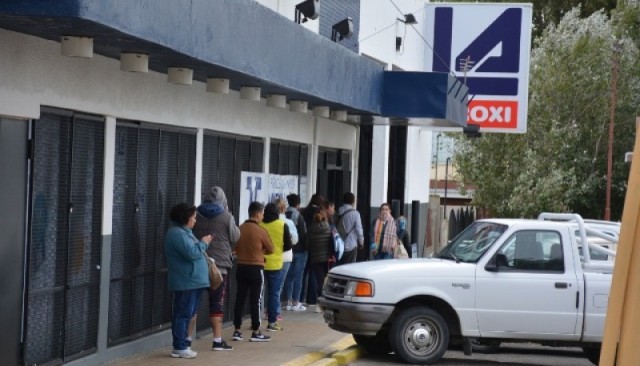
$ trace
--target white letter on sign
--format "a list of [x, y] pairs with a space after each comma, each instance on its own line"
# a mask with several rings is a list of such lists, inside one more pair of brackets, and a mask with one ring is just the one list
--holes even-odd
[[501, 114], [502, 114], [503, 107], [490, 107], [491, 115], [490, 119], [489, 117], [489, 122], [503, 122]]
[[470, 114], [471, 119], [475, 122], [485, 122], [488, 117], [488, 112], [486, 108], [482, 106], [476, 106], [471, 109]]

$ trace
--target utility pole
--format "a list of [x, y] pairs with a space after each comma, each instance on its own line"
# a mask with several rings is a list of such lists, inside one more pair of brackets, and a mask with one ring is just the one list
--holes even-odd
[[447, 157], [446, 159], [445, 172], [445, 177], [444, 198], [444, 213], [443, 218], [446, 219], [447, 217], [447, 202], [448, 182], [448, 172], [449, 164], [451, 160], [451, 157]]
[[616, 99], [617, 87], [617, 82], [621, 44], [616, 40], [613, 46], [613, 52], [611, 82], [611, 94], [610, 117], [608, 145], [607, 170], [606, 197], [604, 220], [610, 221], [611, 211], [610, 207], [611, 201], [611, 188], [612, 182], [613, 154], [614, 126], [615, 111], [617, 98]]

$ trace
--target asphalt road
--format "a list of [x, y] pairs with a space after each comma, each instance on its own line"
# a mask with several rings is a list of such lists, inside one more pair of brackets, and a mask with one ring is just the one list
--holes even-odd
[[[446, 352], [444, 358], [435, 365], [454, 366], [573, 366], [594, 366], [584, 357], [580, 348], [561, 348], [547, 347], [531, 344], [518, 344], [508, 343], [503, 345], [496, 353], [490, 354], [475, 353], [471, 356], [466, 356], [460, 351], [450, 350]], [[353, 366], [384, 365], [406, 365], [396, 355], [392, 354], [381, 356], [374, 356], [365, 353], [362, 357], [352, 364]]]

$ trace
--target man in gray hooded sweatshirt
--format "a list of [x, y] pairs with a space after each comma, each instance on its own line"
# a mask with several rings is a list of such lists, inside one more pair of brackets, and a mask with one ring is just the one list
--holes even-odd
[[223, 277], [223, 284], [215, 290], [209, 290], [210, 321], [213, 332], [213, 350], [221, 351], [234, 349], [222, 339], [222, 324], [225, 292], [228, 285], [228, 273], [232, 267], [232, 244], [236, 243], [240, 237], [240, 231], [232, 214], [229, 212], [225, 192], [219, 187], [214, 185], [203, 197], [203, 202], [197, 209], [196, 223], [193, 230], [197, 238], [206, 235], [212, 235], [213, 239], [207, 250], [208, 255], [213, 258]]

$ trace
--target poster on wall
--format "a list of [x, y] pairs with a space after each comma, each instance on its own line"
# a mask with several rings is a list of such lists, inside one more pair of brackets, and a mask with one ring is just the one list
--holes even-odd
[[244, 222], [248, 217], [248, 209], [250, 202], [257, 201], [266, 204], [280, 197], [285, 198], [288, 194], [293, 193], [298, 194], [298, 176], [292, 175], [282, 175], [251, 172], [241, 172], [241, 177], [239, 219], [239, 223]]

